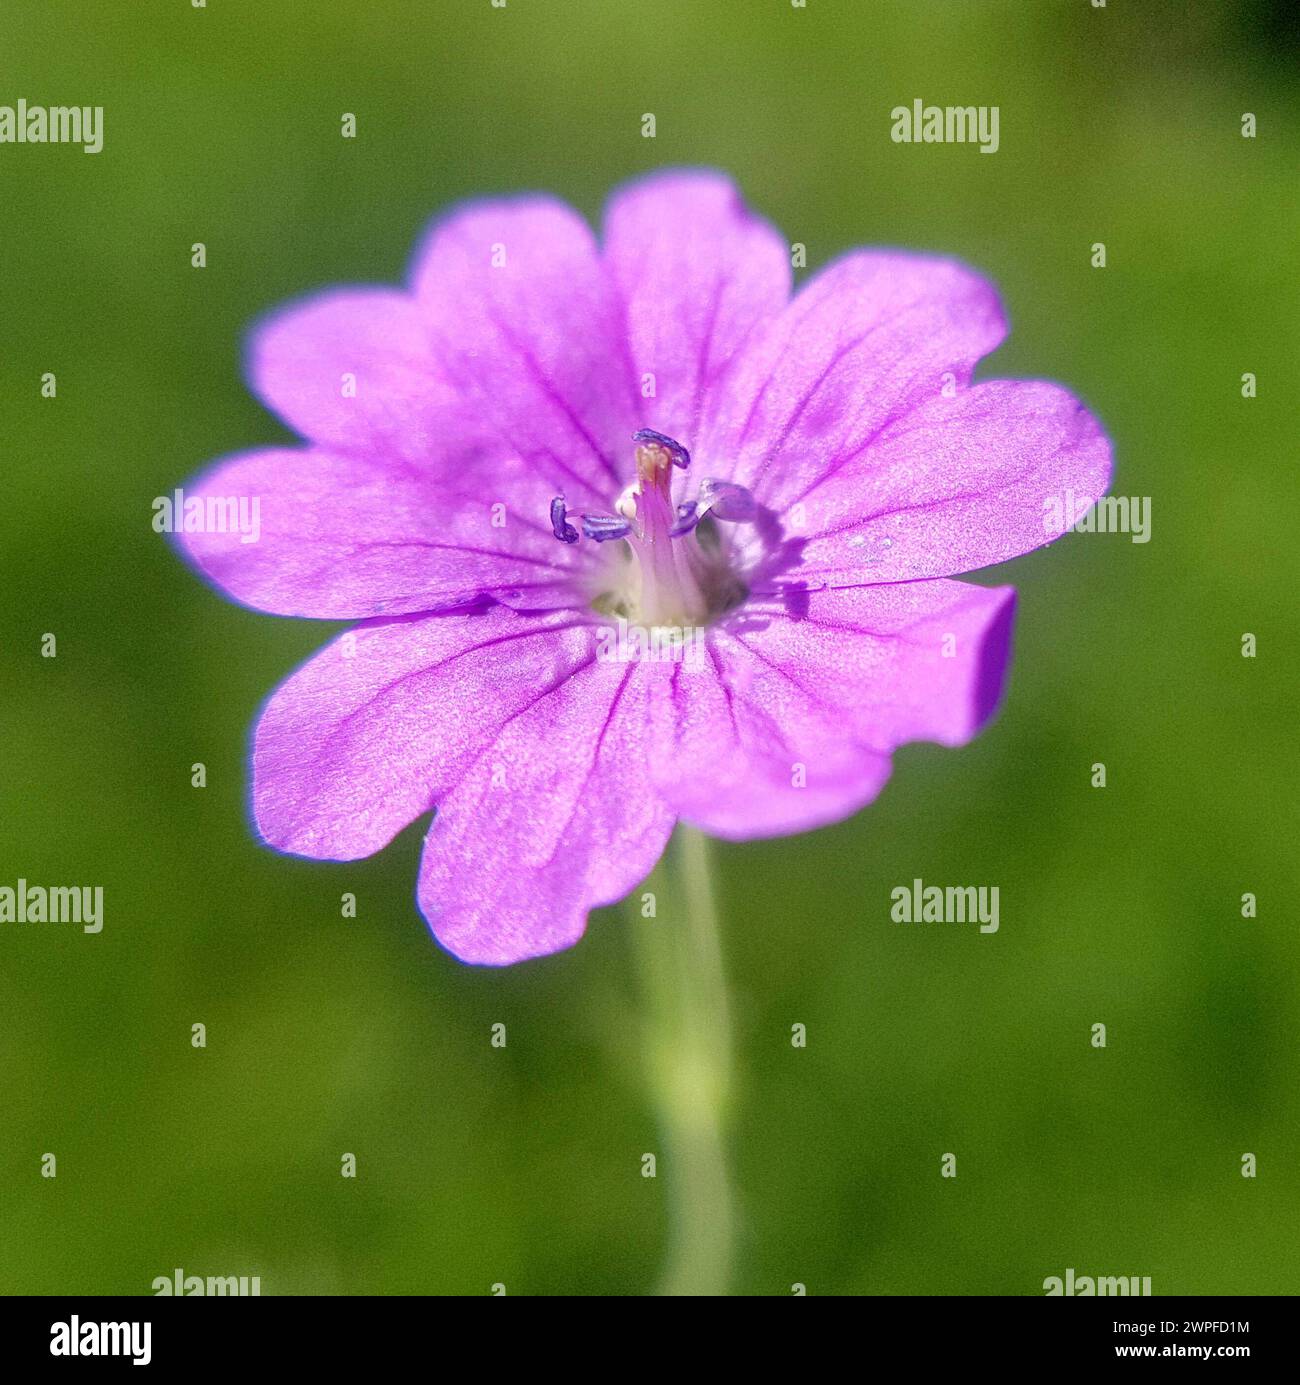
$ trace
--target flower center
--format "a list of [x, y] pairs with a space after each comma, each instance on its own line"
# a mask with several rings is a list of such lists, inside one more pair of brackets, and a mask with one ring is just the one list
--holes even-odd
[[[692, 627], [706, 624], [744, 600], [745, 586], [733, 570], [733, 545], [713, 521], [732, 523], [752, 520], [756, 511], [752, 497], [742, 486], [704, 479], [695, 500], [674, 504], [672, 489], [674, 469], [689, 467], [690, 453], [675, 440], [646, 428], [634, 434], [636, 479], [615, 502], [615, 515], [582, 515], [582, 533], [591, 540], [612, 545], [592, 592], [593, 609], [648, 627]], [[556, 538], [570, 543], [580, 540], [577, 530], [569, 523], [562, 495], [551, 503], [551, 522]]]

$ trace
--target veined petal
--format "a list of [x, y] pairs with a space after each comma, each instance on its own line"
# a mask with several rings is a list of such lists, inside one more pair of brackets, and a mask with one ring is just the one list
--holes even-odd
[[977, 361], [1001, 343], [1007, 327], [995, 290], [986, 280], [953, 261], [895, 252], [854, 252], [829, 265], [801, 289], [785, 311], [741, 351], [731, 372], [710, 399], [708, 417], [698, 451], [703, 469], [746, 485], [764, 505], [779, 512], [797, 495], [866, 447], [886, 427], [949, 385], [964, 388]]
[[573, 210], [552, 198], [538, 196], [467, 204], [434, 225], [418, 253], [411, 278], [439, 363], [511, 455], [522, 458], [558, 492], [565, 492], [572, 507], [606, 508], [626, 484], [630, 434], [640, 425], [619, 294], [600, 258], [591, 230]]
[[1044, 382], [1000, 380], [978, 384], [951, 397], [928, 399], [859, 452], [819, 478], [786, 514], [798, 514], [798, 530], [807, 535], [797, 575], [813, 582], [895, 582], [965, 573], [1024, 554], [1057, 538], [1063, 527], [1051, 518], [1086, 497], [1085, 506], [1106, 492], [1111, 470], [1111, 445], [1096, 419], [1066, 389]]
[[[184, 490], [205, 511], [202, 530], [177, 533], [177, 541], [202, 572], [239, 602], [276, 614], [329, 619], [369, 618], [443, 609], [464, 604], [486, 594], [513, 605], [540, 606], [569, 603], [575, 574], [593, 558], [555, 543], [545, 518], [549, 495], [544, 482], [516, 463], [495, 466], [490, 479], [432, 481], [418, 469], [391, 460], [315, 450], [270, 449], [226, 458]], [[231, 497], [257, 507], [257, 537], [211, 527], [205, 516], [211, 502], [214, 516]]]
[[373, 460], [386, 456], [432, 471], [447, 467], [486, 448], [487, 439], [459, 394], [449, 383], [430, 350], [428, 331], [413, 297], [392, 289], [370, 288], [329, 291], [276, 312], [257, 326], [249, 343], [249, 382], [265, 403], [308, 440], [336, 450], [362, 453]]
[[641, 666], [592, 661], [506, 722], [472, 768], [443, 800], [426, 840], [418, 889], [419, 905], [440, 943], [464, 962], [499, 966], [566, 948], [583, 934], [589, 909], [617, 901], [649, 873], [668, 839], [674, 819], [646, 774], [647, 692], [652, 685]]
[[269, 844], [285, 852], [326, 859], [354, 859], [374, 853], [450, 790], [507, 723], [566, 682], [595, 657], [591, 627], [562, 612], [527, 617], [496, 606], [480, 610], [362, 625], [331, 642], [280, 686], [264, 708], [255, 733], [253, 757], [253, 808], [257, 827]]
[[[625, 301], [633, 367], [642, 397], [644, 418], [662, 433], [690, 441], [698, 435], [703, 399], [755, 328], [775, 317], [787, 305], [791, 276], [788, 248], [775, 229], [749, 211], [730, 178], [705, 170], [671, 170], [636, 180], [614, 193], [604, 223], [604, 256]], [[646, 396], [646, 377], [653, 378], [653, 395]]]
[[654, 775], [665, 797], [681, 817], [720, 837], [742, 839], [807, 830], [850, 815], [875, 798], [888, 777], [891, 751], [907, 741], [928, 740], [951, 746], [967, 742], [990, 717], [1000, 697], [1009, 654], [1014, 591], [949, 581], [809, 592], [800, 616], [743, 612], [710, 634], [709, 659], [700, 668], [684, 664], [673, 675], [672, 698], [662, 700]]

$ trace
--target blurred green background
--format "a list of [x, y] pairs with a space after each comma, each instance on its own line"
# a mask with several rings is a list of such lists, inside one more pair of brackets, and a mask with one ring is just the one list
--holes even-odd
[[[261, 1274], [265, 1293], [644, 1293], [665, 1258], [667, 1179], [639, 1176], [658, 1138], [638, 1059], [638, 996], [630, 924], [607, 910], [570, 953], [499, 973], [463, 968], [433, 944], [412, 902], [422, 823], [373, 860], [334, 866], [282, 858], [256, 845], [244, 816], [246, 736], [263, 697], [335, 628], [258, 616], [219, 599], [151, 529], [151, 504], [216, 456], [289, 436], [242, 385], [242, 342], [250, 321], [294, 295], [336, 283], [398, 280], [425, 220], [456, 198], [523, 188], [552, 189], [595, 217], [611, 184], [666, 163], [719, 165], [817, 266], [858, 243], [925, 248], [965, 258], [1001, 285], [1014, 331], [980, 373], [1061, 379], [1091, 404], [1116, 440], [1118, 493], [1153, 497], [1152, 541], [1081, 534], [989, 575], [1021, 589], [1015, 668], [999, 720], [969, 749], [907, 748], [882, 799], [854, 820], [807, 837], [717, 850], [740, 1078], [730, 1141], [739, 1218], [738, 1292], [1036, 1294], [1051, 1273], [1150, 1274], [1155, 1293], [1284, 1293], [1300, 1286], [1296, 822], [1297, 57], [1288, 5], [814, 0], [463, 0], [345, 3], [3, 0], [3, 102], [103, 104], [105, 150], [0, 145], [0, 582], [0, 882], [102, 883], [104, 932], [0, 925], [0, 1291], [142, 1293], [159, 1274]], [[910, 879], [1001, 887], [1001, 932], [891, 924], [889, 889]], [[912, 100], [1001, 107], [1001, 150], [891, 144], [889, 109]], [[357, 892], [359, 918], [339, 918], [342, 891]], [[339, 138], [342, 112], [357, 113], [358, 139]], [[42, 372], [57, 372], [58, 399], [39, 397]], [[340, 1178], [341, 1152], [357, 1153], [359, 1177]]]

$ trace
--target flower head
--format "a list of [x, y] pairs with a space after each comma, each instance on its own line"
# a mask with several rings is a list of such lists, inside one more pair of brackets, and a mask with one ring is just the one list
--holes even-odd
[[[788, 248], [717, 173], [665, 171], [615, 193], [599, 244], [576, 213], [546, 196], [468, 204], [436, 223], [417, 253], [407, 290], [342, 289], [294, 306], [258, 328], [251, 349], [252, 387], [307, 441], [228, 457], [199, 479], [192, 494], [260, 497], [260, 541], [210, 531], [180, 535], [189, 557], [233, 598], [274, 614], [360, 621], [285, 681], [266, 704], [254, 736], [252, 802], [258, 830], [276, 849], [328, 860], [371, 855], [420, 815], [436, 809], [424, 846], [417, 898], [439, 941], [462, 960], [499, 965], [561, 949], [581, 936], [589, 909], [618, 900], [648, 874], [679, 817], [719, 837], [742, 839], [805, 830], [854, 813], [881, 791], [895, 746], [919, 738], [959, 746], [978, 732], [1001, 697], [1015, 592], [950, 580], [1045, 544], [1044, 501], [1067, 490], [1098, 497], [1110, 476], [1109, 444], [1095, 420], [1061, 387], [1027, 380], [972, 383], [974, 365], [1003, 339], [1006, 324], [992, 286], [956, 262], [897, 252], [851, 252], [816, 274], [791, 298]], [[636, 657], [608, 656], [611, 624], [686, 638], [634, 642]]]

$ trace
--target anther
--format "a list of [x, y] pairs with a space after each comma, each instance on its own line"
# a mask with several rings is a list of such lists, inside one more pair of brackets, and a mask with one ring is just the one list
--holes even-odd
[[730, 522], [746, 522], [752, 520], [757, 510], [753, 495], [747, 488], [735, 483], [705, 478], [701, 483], [698, 499], [700, 518], [709, 513], [719, 520]]
[[632, 440], [638, 444], [655, 446], [664, 450], [669, 456], [673, 465], [686, 469], [690, 463], [690, 455], [687, 449], [674, 439], [651, 429], [639, 429], [632, 436]]
[[626, 538], [631, 531], [632, 525], [625, 519], [613, 516], [589, 515], [584, 514], [581, 518], [582, 532], [588, 538], [598, 542], [603, 542]]
[[566, 506], [563, 496], [557, 496], [552, 501], [550, 507], [550, 519], [555, 538], [563, 542], [571, 544], [579, 541], [579, 535], [577, 531], [566, 519]]

